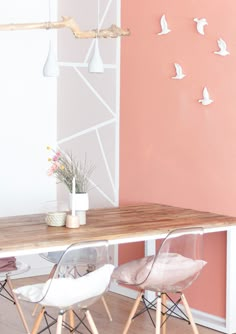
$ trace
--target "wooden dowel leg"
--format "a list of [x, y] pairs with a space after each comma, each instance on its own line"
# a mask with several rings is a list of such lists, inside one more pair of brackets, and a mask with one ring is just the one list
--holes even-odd
[[86, 309], [85, 313], [89, 324], [92, 332], [94, 334], [99, 334], [99, 333], [96, 327], [92, 317], [88, 309], [87, 311]]
[[161, 297], [161, 293], [158, 293], [156, 308], [156, 327], [155, 334], [160, 334], [161, 322], [161, 300], [162, 302]]
[[162, 332], [162, 334], [166, 334], [166, 321], [167, 317], [166, 312], [166, 295], [164, 292], [162, 295], [162, 317], [161, 321], [162, 327], [161, 326]]
[[33, 309], [32, 314], [32, 316], [36, 316], [35, 315], [39, 306], [39, 304], [36, 304]]
[[11, 280], [9, 276], [7, 278], [7, 282], [10, 292], [12, 295], [16, 306], [21, 319], [27, 334], [30, 334], [30, 331], [26, 321], [22, 310], [19, 302], [17, 297], [16, 296], [13, 291], [13, 288]]
[[187, 316], [188, 316], [189, 320], [193, 330], [194, 334], [199, 334], [197, 327], [194, 320], [190, 309], [187, 301], [184, 295], [185, 294], [181, 294], [181, 299], [185, 308]]
[[102, 301], [108, 316], [109, 320], [112, 321], [112, 317], [109, 309], [105, 299], [103, 295], [101, 298]]
[[134, 304], [132, 309], [131, 310], [129, 317], [126, 323], [125, 327], [123, 331], [123, 334], [126, 334], [127, 333], [129, 328], [131, 324], [132, 319], [134, 316], [138, 307], [140, 302], [143, 295], [143, 291], [141, 291], [137, 297]]
[[56, 334], [60, 334], [62, 333], [62, 329], [63, 315], [62, 313], [59, 313], [57, 320], [57, 325]]
[[32, 330], [31, 334], [37, 334], [38, 330], [39, 327], [43, 317], [45, 311], [45, 307], [42, 307], [37, 317]]
[[67, 312], [69, 312], [69, 324], [71, 328], [71, 329], [75, 328], [75, 323], [74, 314], [72, 309], [71, 309]]

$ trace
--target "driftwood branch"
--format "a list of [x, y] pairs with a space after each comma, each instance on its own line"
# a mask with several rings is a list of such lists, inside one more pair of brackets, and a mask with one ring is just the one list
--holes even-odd
[[85, 31], [81, 31], [79, 27], [74, 18], [70, 17], [62, 17], [61, 21], [52, 22], [36, 23], [28, 23], [6, 24], [0, 24], [0, 31], [10, 31], [21, 30], [44, 29], [57, 29], [66, 28], [70, 29], [76, 38], [97, 38], [95, 37], [104, 38], [114, 38], [122, 36], [126, 36], [130, 35], [130, 30], [124, 30], [120, 28], [113, 24], [110, 28], [98, 30], [96, 29]]

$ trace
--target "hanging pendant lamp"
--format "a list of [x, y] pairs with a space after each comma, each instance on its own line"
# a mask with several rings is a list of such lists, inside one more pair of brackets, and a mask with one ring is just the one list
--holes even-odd
[[50, 39], [49, 44], [49, 48], [47, 58], [43, 68], [43, 75], [46, 77], [58, 77], [59, 75], [59, 65], [58, 67], [56, 56], [53, 49], [52, 42]]
[[[98, 37], [96, 37], [94, 47], [94, 53], [88, 65], [88, 69], [90, 73], [103, 73], [104, 71], [104, 67], [102, 59], [100, 53], [99, 48]], [[98, 6], [97, 15], [97, 34], [99, 31], [99, 20], [100, 12], [99, 14], [100, 8], [100, 1], [98, 0], [98, 3], [97, 8]]]
[[[50, 36], [49, 43], [48, 55], [47, 56], [46, 61], [43, 68], [43, 75], [46, 77], [58, 77], [59, 75], [59, 68], [56, 55], [54, 51], [54, 44], [52, 40], [52, 33], [53, 32], [49, 31]], [[51, 22], [51, 1], [49, 0], [49, 22]]]
[[98, 42], [98, 38], [95, 39], [94, 52], [93, 57], [92, 57], [88, 66], [89, 72], [92, 73], [103, 73], [104, 71], [104, 67], [100, 53], [99, 48]]

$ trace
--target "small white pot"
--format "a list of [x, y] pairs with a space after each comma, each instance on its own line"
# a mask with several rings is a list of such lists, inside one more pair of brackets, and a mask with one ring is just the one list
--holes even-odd
[[[75, 207], [75, 211], [87, 211], [89, 208], [89, 200], [88, 193], [78, 193], [76, 194], [75, 195], [74, 203]], [[70, 192], [70, 210], [72, 207], [72, 195]]]
[[52, 213], [48, 213], [46, 216], [45, 220], [48, 226], [54, 226], [58, 227], [59, 226], [63, 226], [65, 225], [66, 217], [66, 212], [54, 212]]

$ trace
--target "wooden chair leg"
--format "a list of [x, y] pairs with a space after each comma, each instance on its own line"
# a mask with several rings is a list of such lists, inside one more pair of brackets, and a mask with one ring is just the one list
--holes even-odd
[[62, 328], [64, 328], [67, 320], [67, 312], [65, 312], [64, 314], [63, 312], [62, 319]]
[[60, 312], [58, 315], [57, 322], [56, 334], [61, 334], [62, 332], [63, 315], [64, 314]]
[[187, 316], [188, 316], [189, 320], [193, 330], [194, 334], [199, 334], [198, 330], [193, 318], [190, 308], [186, 299], [184, 295], [185, 294], [181, 294], [181, 299], [185, 308]]
[[30, 334], [30, 331], [25, 318], [19, 302], [17, 297], [16, 296], [13, 291], [13, 286], [10, 278], [8, 275], [7, 280], [7, 282], [9, 289], [10, 292], [13, 297], [15, 304], [21, 319], [27, 334]]
[[127, 333], [132, 321], [132, 319], [134, 316], [136, 312], [140, 302], [143, 295], [143, 291], [141, 291], [138, 295], [133, 306], [129, 315], [129, 317], [127, 321], [124, 329], [122, 334], [126, 334]]
[[75, 328], [75, 323], [74, 314], [72, 309], [71, 309], [68, 311], [69, 315], [69, 324], [71, 328], [71, 329]]
[[155, 334], [160, 334], [161, 328], [161, 307], [162, 309], [161, 301], [162, 303], [161, 293], [158, 293], [157, 301], [156, 306], [156, 327]]
[[86, 310], [85, 313], [89, 324], [92, 332], [94, 334], [99, 334], [99, 333], [96, 327], [93, 319], [90, 312], [88, 311], [90, 310]]
[[36, 316], [35, 315], [39, 306], [39, 304], [36, 304], [33, 309], [32, 314], [32, 316]]
[[112, 321], [112, 319], [111, 314], [105, 299], [103, 295], [101, 298], [102, 301], [108, 316], [109, 320]]
[[162, 311], [161, 322], [162, 326], [161, 329], [162, 334], [166, 334], [166, 321], [167, 317], [166, 312], [166, 295], [164, 292], [161, 297], [163, 298], [161, 298], [162, 300]]
[[45, 307], [42, 307], [35, 321], [31, 334], [37, 334], [38, 330], [39, 327], [42, 320], [43, 316], [45, 312]]

